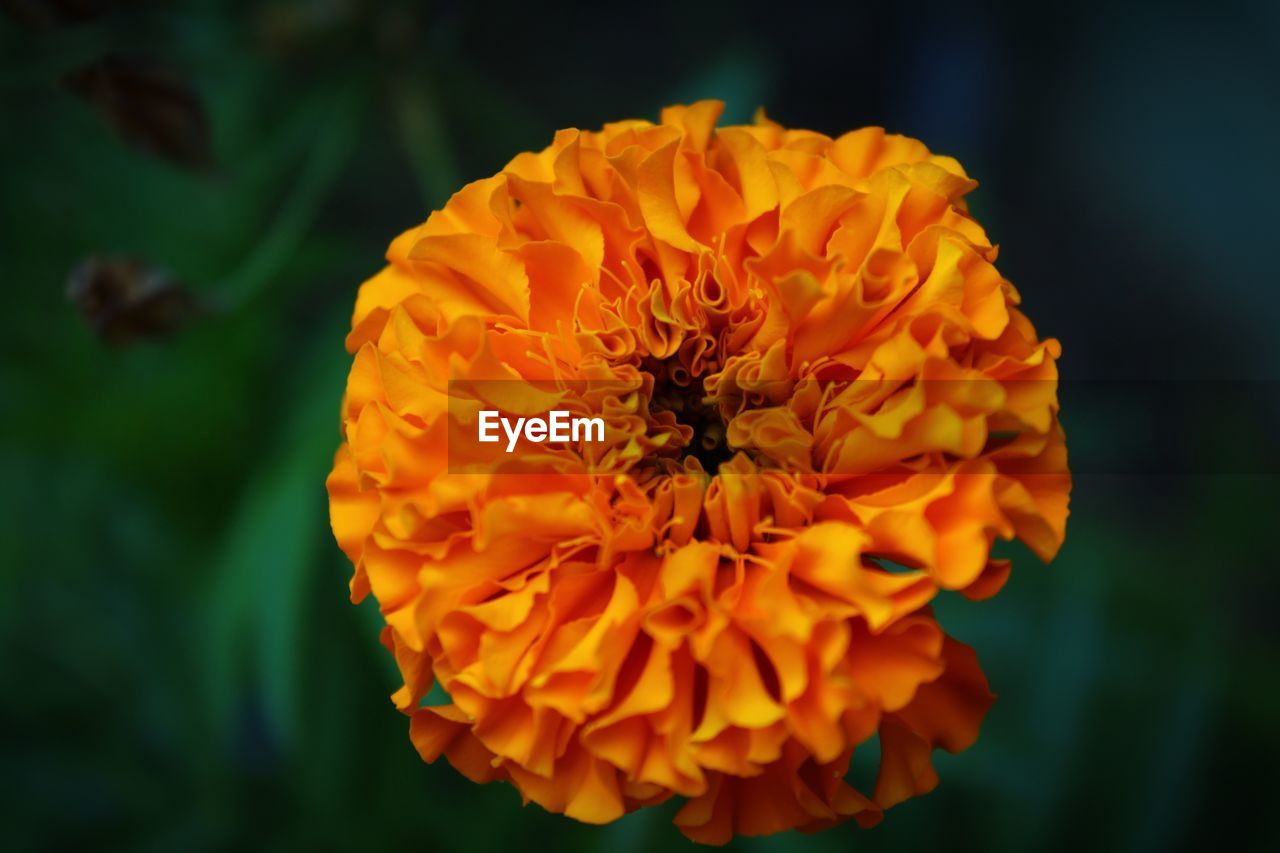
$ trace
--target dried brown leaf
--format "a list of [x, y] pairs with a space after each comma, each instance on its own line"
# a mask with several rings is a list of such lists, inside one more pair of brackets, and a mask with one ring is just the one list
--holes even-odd
[[171, 66], [155, 59], [110, 54], [63, 76], [62, 81], [69, 90], [89, 103], [117, 133], [134, 146], [188, 168], [203, 171], [211, 169], [213, 164], [209, 121], [202, 101], [192, 86]]
[[165, 272], [135, 259], [117, 258], [91, 258], [77, 267], [68, 278], [67, 298], [76, 305], [86, 322], [105, 343], [115, 346], [123, 346], [141, 339], [161, 338], [174, 334], [203, 311], [200, 301], [186, 288]]

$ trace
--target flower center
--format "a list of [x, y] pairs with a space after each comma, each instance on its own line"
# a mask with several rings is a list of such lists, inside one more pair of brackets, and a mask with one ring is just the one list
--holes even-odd
[[684, 456], [696, 458], [707, 473], [714, 476], [722, 463], [730, 461], [736, 452], [728, 445], [725, 423], [717, 406], [705, 397], [702, 379], [691, 377], [677, 362], [652, 360], [641, 366], [654, 377], [654, 388], [649, 404], [650, 415], [659, 416], [665, 412], [673, 416], [677, 424], [689, 428], [693, 433], [684, 447]]

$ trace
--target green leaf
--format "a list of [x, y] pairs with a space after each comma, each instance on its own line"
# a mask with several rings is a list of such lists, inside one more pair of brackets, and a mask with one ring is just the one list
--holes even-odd
[[[338, 404], [348, 360], [341, 348], [327, 344], [320, 356], [307, 359], [307, 381], [274, 443], [278, 451], [272, 462], [252, 478], [224, 540], [225, 546], [217, 559], [209, 593], [206, 656], [210, 707], [226, 738], [232, 736], [240, 701], [259, 702], [269, 735], [286, 747], [296, 732], [302, 709], [303, 674], [314, 665], [304, 659], [304, 636], [318, 627], [308, 625], [305, 607], [322, 550], [332, 547], [323, 482], [337, 444]], [[336, 331], [329, 341], [341, 339]]]

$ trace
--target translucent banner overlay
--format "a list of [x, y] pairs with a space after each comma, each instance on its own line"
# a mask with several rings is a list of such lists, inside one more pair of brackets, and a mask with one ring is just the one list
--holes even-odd
[[719, 471], [722, 464], [741, 476], [777, 469], [797, 474], [842, 478], [879, 474], [952, 473], [980, 476], [1013, 469], [1021, 476], [1102, 475], [1280, 475], [1280, 382], [1269, 380], [1225, 381], [1204, 380], [860, 379], [763, 380], [739, 376], [713, 383], [658, 381], [638, 370], [634, 375], [595, 380], [449, 380], [428, 433], [444, 443], [450, 474], [606, 475]]

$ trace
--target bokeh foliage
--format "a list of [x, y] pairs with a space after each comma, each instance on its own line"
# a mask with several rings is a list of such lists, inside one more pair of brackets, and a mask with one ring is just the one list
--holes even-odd
[[[356, 284], [377, 269], [384, 246], [465, 182], [494, 172], [516, 151], [545, 145], [556, 128], [655, 113], [665, 103], [712, 95], [727, 100], [727, 118], [745, 121], [759, 104], [782, 122], [834, 133], [870, 122], [920, 136], [982, 179], [973, 207], [1005, 250], [1000, 268], [1019, 285], [1041, 330], [1064, 340], [1066, 376], [1275, 378], [1275, 293], [1263, 251], [1279, 183], [1271, 161], [1280, 120], [1274, 108], [1276, 15], [1265, 7], [1220, 7], [1209, 17], [1153, 6], [1098, 20], [1017, 9], [981, 19], [938, 8], [757, 11], [687, 8], [567, 13], [392, 2], [120, 3], [89, 22], [32, 29], [0, 17], [0, 290], [5, 296], [0, 368], [0, 805], [6, 849], [512, 849], [530, 845], [617, 852], [688, 847], [669, 822], [673, 804], [595, 829], [521, 805], [512, 788], [472, 786], [445, 765], [423, 766], [387, 697], [396, 686], [374, 603], [347, 603], [348, 565], [328, 535], [323, 479], [337, 443], [337, 405], [349, 359], [341, 347]], [[939, 757], [940, 790], [891, 810], [881, 828], [735, 842], [741, 850], [1187, 848], [1215, 845], [1226, 831], [1260, 848], [1275, 840], [1271, 769], [1280, 752], [1274, 547], [1275, 476], [1197, 473], [1184, 461], [1180, 476], [1089, 473], [1078, 481], [1066, 549], [1048, 570], [1020, 551], [1007, 590], [985, 605], [940, 601], [943, 625], [975, 647], [999, 698], [969, 753]], [[59, 78], [107, 53], [152, 56], [187, 80], [209, 123], [213, 168], [192, 170], [129, 143]], [[170, 338], [110, 348], [96, 339], [62, 292], [70, 270], [90, 256], [138, 257], [187, 285], [210, 309]], [[1115, 409], [1068, 402], [1065, 420], [1071, 440], [1106, 447], [1125, 427]], [[1191, 413], [1218, 431], [1215, 411]], [[1220, 424], [1225, 444], [1241, 425]]]

